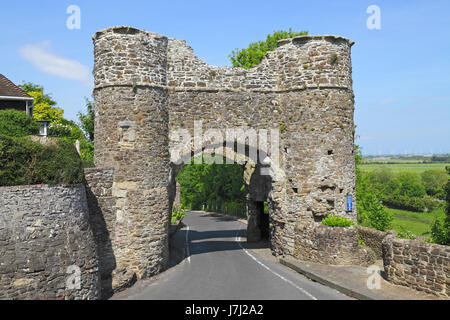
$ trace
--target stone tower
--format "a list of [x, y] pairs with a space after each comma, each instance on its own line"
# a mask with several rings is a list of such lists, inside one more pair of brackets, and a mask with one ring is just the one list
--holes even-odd
[[94, 37], [95, 64], [94, 68], [95, 86], [94, 92], [95, 106], [95, 165], [107, 168], [114, 168], [112, 195], [116, 197], [116, 214], [113, 233], [110, 237], [117, 264], [116, 273], [135, 272], [138, 278], [145, 277], [159, 272], [165, 268], [168, 258], [168, 220], [169, 204], [167, 187], [169, 174], [168, 115], [167, 66], [167, 38], [150, 32], [142, 32], [132, 28], [121, 27], [97, 32]]

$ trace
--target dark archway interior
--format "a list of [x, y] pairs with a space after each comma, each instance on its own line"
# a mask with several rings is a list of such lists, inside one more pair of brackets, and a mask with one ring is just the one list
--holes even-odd
[[257, 201], [256, 203], [257, 207], [259, 226], [261, 234], [261, 240], [269, 240], [270, 236], [269, 219], [269, 212], [264, 210], [265, 205], [265, 201]]
[[[240, 175], [242, 191], [238, 201], [238, 206], [232, 206], [232, 208], [222, 201], [217, 202], [213, 200], [212, 204], [207, 201], [203, 201], [200, 205], [190, 206], [183, 203], [185, 209], [188, 209], [215, 212], [240, 218], [245, 218], [248, 220], [247, 241], [252, 242], [266, 241], [270, 240], [270, 236], [269, 193], [272, 188], [272, 180], [270, 176], [263, 175], [261, 170], [263, 166], [260, 163], [259, 153], [258, 156], [258, 163], [252, 165], [246, 162], [242, 164], [238, 165], [243, 170], [237, 175]], [[179, 174], [187, 167], [194, 167], [198, 166], [192, 163], [177, 165], [172, 163], [171, 186], [169, 190], [170, 206], [170, 210], [177, 193], [179, 193], [178, 199], [183, 202], [185, 192], [192, 192], [198, 185], [194, 184], [187, 188], [183, 181], [179, 179]], [[249, 147], [245, 145], [245, 153], [249, 152]], [[219, 196], [213, 196], [213, 199], [224, 199]], [[230, 185], [224, 186], [224, 189], [231, 189]], [[178, 191], [175, 186], [178, 182]], [[225, 202], [231, 200], [225, 198]], [[235, 183], [237, 179], [232, 179]], [[223, 176], [220, 180], [224, 181]], [[192, 155], [189, 160], [193, 159]], [[231, 199], [232, 202], [236, 199]]]

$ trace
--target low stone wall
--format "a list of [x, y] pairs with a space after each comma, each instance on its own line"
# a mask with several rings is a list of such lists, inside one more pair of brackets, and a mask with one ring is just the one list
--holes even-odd
[[[76, 186], [64, 185], [51, 186], [47, 185], [0, 187], [0, 299], [98, 299], [101, 293], [99, 280], [98, 263], [95, 251], [95, 244], [90, 226], [86, 197], [85, 187], [81, 184]], [[76, 278], [78, 271], [80, 276], [80, 285], [78, 289]]]
[[413, 240], [403, 239], [397, 239], [392, 235], [388, 235], [382, 242], [384, 267], [388, 280], [395, 284], [406, 286], [416, 290], [437, 295], [444, 298], [450, 298], [450, 247]]
[[123, 205], [124, 200], [123, 194], [127, 190], [122, 190], [123, 184], [114, 184], [114, 169], [110, 168], [90, 168], [85, 170], [85, 180], [87, 197], [90, 216], [90, 222], [93, 230], [99, 262], [99, 266], [101, 277], [102, 299], [107, 299], [114, 293], [129, 287], [137, 280], [136, 273], [132, 270], [123, 267], [118, 268], [116, 259], [120, 258], [120, 250], [126, 250], [126, 243], [123, 238], [120, 225], [117, 225], [118, 213], [118, 205]]
[[382, 242], [385, 237], [389, 234], [389, 232], [385, 232], [365, 227], [361, 226], [356, 226], [359, 236], [359, 237], [363, 242], [364, 240], [365, 245], [371, 249], [372, 249], [375, 254], [377, 259], [382, 259], [383, 256], [382, 251]]
[[297, 224], [295, 228], [295, 238], [294, 257], [300, 260], [335, 265], [360, 265], [367, 266], [373, 263], [375, 259], [373, 251], [359, 248], [357, 230], [353, 227], [334, 227], [326, 226], [316, 222], [306, 222]]
[[112, 192], [114, 169], [106, 168], [89, 168], [84, 170], [85, 176], [86, 192], [90, 218], [90, 222], [93, 232], [96, 245], [96, 249], [99, 262], [99, 269], [101, 277], [102, 291], [102, 298], [107, 298], [112, 295], [113, 291], [112, 284], [112, 273], [116, 267], [116, 262], [114, 254], [112, 239], [113, 239], [116, 215], [116, 197], [113, 197]]

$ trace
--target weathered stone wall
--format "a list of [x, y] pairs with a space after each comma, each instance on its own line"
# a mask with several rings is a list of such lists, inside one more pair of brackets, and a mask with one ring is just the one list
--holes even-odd
[[116, 199], [112, 194], [114, 169], [92, 168], [84, 170], [85, 176], [86, 194], [89, 211], [89, 217], [90, 223], [93, 233], [96, 246], [96, 251], [99, 263], [99, 270], [101, 278], [102, 292], [102, 297], [107, 298], [113, 293], [112, 284], [112, 274], [116, 267], [116, 263], [114, 253], [114, 241], [116, 213]]
[[382, 242], [385, 237], [389, 234], [389, 232], [385, 232], [365, 227], [361, 226], [357, 226], [358, 234], [359, 234], [359, 238], [364, 241], [365, 245], [372, 249], [373, 250], [375, 254], [377, 259], [382, 259], [383, 256], [382, 251]]
[[383, 241], [383, 259], [385, 272], [388, 280], [395, 284], [406, 286], [416, 290], [433, 294], [446, 298], [450, 298], [450, 247], [413, 240], [403, 239], [397, 239], [392, 235], [388, 235]]
[[275, 51], [269, 52], [264, 60], [257, 67], [247, 70], [240, 68], [234, 68], [211, 66], [196, 58], [191, 47], [187, 46], [185, 40], [169, 39], [168, 56], [168, 86], [178, 89], [197, 90], [234, 90], [238, 91], [249, 90], [262, 92], [275, 90], [277, 91], [324, 87], [352, 88], [351, 72], [350, 49], [353, 42], [338, 36], [303, 36], [292, 39], [288, 39], [280, 41], [281, 46]]
[[[114, 168], [112, 195], [116, 197], [116, 208], [114, 253], [118, 270], [133, 270], [138, 278], [155, 274], [164, 269], [167, 262], [168, 240], [167, 235], [171, 205], [175, 195], [175, 177], [177, 169], [171, 163], [169, 133], [182, 128], [194, 137], [194, 120], [203, 121], [203, 130], [218, 129], [224, 138], [214, 142], [219, 145], [227, 142], [224, 130], [228, 128], [267, 129], [278, 128], [280, 135], [279, 155], [267, 153], [271, 161], [270, 191], [268, 195], [272, 249], [274, 254], [294, 254], [295, 224], [300, 221], [319, 221], [328, 214], [344, 215], [356, 222], [356, 210], [346, 213], [345, 196], [352, 195], [355, 200], [354, 157], [353, 150], [353, 122], [354, 100], [352, 87], [350, 50], [353, 43], [347, 39], [335, 36], [306, 36], [282, 41], [281, 46], [266, 56], [260, 65], [249, 70], [210, 66], [199, 60], [185, 42], [129, 27], [116, 27], [97, 32], [94, 38], [95, 66], [95, 161], [97, 166]], [[212, 141], [205, 139], [189, 151], [198, 151], [210, 145]], [[279, 168], [273, 165], [276, 156], [279, 160]]]
[[[280, 157], [282, 176], [272, 176], [272, 191], [268, 196], [271, 223], [272, 247], [275, 254], [293, 254], [294, 223], [302, 219], [321, 219], [331, 213], [348, 217], [356, 222], [356, 210], [347, 213], [345, 209], [345, 195], [354, 195], [353, 129], [353, 95], [351, 81], [350, 41], [337, 37], [303, 37], [284, 41], [283, 45], [274, 52], [270, 52], [260, 65], [249, 70], [210, 66], [198, 59], [184, 41], [169, 39], [168, 66], [169, 104], [169, 130], [186, 129], [194, 137], [194, 121], [202, 120], [204, 133], [211, 129], [219, 129], [225, 141], [226, 136], [224, 128], [236, 127], [261, 129], [280, 128]], [[256, 225], [251, 213], [249, 226]], [[252, 238], [259, 238], [252, 231], [248, 230]], [[337, 60], [332, 62], [334, 54]], [[249, 214], [254, 211], [249, 207]], [[207, 140], [203, 146], [208, 146]]]
[[[100, 297], [100, 277], [98, 269], [98, 262], [95, 252], [95, 244], [90, 226], [85, 190], [82, 184], [73, 186], [65, 185], [50, 186], [46, 185], [5, 187], [0, 187], [0, 299], [96, 299]], [[71, 275], [67, 273], [69, 266], [76, 266], [80, 268], [81, 274], [81, 289], [71, 289], [65, 286]]]
[[173, 206], [180, 206], [181, 204], [181, 186], [177, 181], [176, 186], [176, 192], [174, 201]]
[[360, 265], [367, 266], [371, 264], [375, 261], [375, 256], [371, 250], [363, 249], [359, 249], [357, 230], [353, 227], [332, 227], [313, 222], [314, 223], [300, 223], [296, 226], [295, 233], [295, 242], [294, 257], [300, 260], [335, 265]]

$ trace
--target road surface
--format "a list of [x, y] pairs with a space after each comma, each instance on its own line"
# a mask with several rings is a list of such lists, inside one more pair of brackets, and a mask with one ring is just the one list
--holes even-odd
[[178, 265], [149, 280], [140, 281], [127, 291], [116, 294], [112, 299], [161, 300], [308, 300], [337, 299], [341, 300], [349, 298], [335, 290], [309, 280], [303, 276], [271, 259], [245, 248], [243, 237], [245, 241], [246, 226], [240, 222], [215, 214], [196, 212], [188, 212], [183, 222], [188, 226], [177, 232], [176, 237], [184, 239], [179, 243], [185, 246], [185, 257]]

